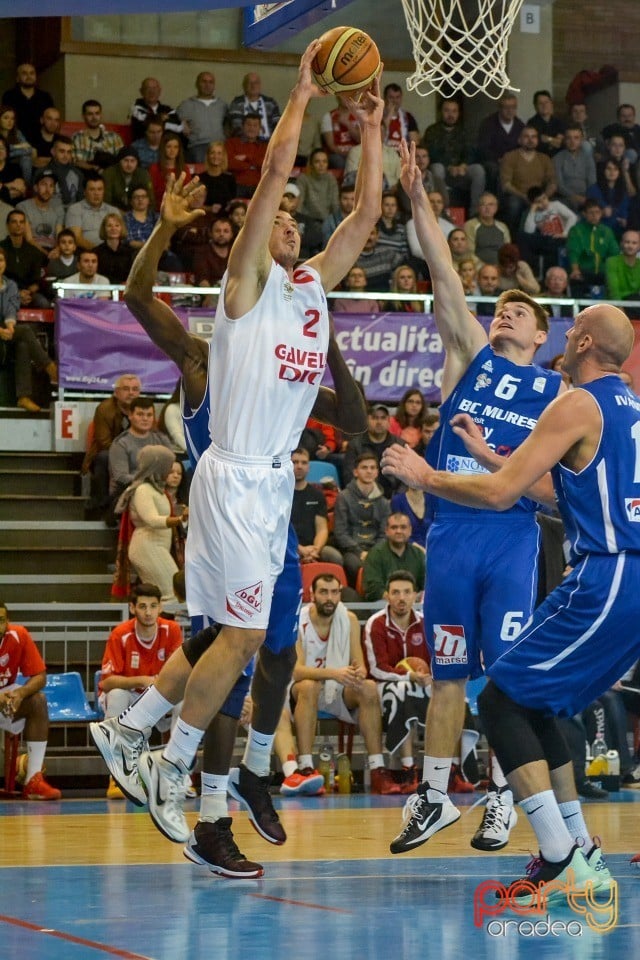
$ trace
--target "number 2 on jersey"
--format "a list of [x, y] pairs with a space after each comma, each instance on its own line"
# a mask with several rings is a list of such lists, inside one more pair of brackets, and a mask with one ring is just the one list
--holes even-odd
[[310, 309], [305, 312], [305, 317], [309, 318], [303, 325], [303, 335], [312, 338], [317, 338], [317, 333], [314, 329], [320, 321], [320, 312], [315, 309]]

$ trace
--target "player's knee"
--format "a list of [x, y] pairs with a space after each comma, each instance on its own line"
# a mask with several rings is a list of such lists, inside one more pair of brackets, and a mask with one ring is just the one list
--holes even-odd
[[297, 703], [303, 701], [306, 703], [317, 703], [321, 689], [319, 681], [308, 679], [303, 679], [296, 684]]
[[379, 700], [377, 688], [375, 681], [368, 679], [363, 681], [362, 685], [359, 692], [359, 699], [362, 703], [366, 703], [368, 704], [374, 702], [379, 704]]

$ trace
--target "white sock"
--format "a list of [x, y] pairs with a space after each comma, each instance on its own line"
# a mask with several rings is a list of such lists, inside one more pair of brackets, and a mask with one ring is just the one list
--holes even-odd
[[264, 734], [250, 727], [242, 762], [251, 772], [260, 777], [268, 776], [270, 772], [271, 754], [274, 738], [274, 734]]
[[369, 755], [368, 760], [368, 765], [370, 770], [378, 769], [384, 767], [384, 759], [382, 754], [377, 754], [375, 755]]
[[411, 755], [410, 757], [403, 757], [401, 761], [401, 765], [403, 769], [411, 769], [414, 765], [414, 759]]
[[498, 790], [499, 790], [507, 786], [507, 781], [505, 776], [495, 754], [492, 754], [491, 759], [491, 784], [495, 785]]
[[311, 754], [306, 755], [299, 755], [297, 765], [301, 770], [309, 767], [313, 769], [313, 758]]
[[545, 790], [520, 801], [520, 805], [537, 837], [541, 854], [548, 861], [557, 863], [565, 859], [576, 842], [573, 836], [569, 833], [561, 812], [552, 790]]
[[208, 774], [203, 772], [201, 776], [201, 787], [200, 820], [214, 822], [220, 818], [228, 816], [227, 793], [228, 775], [222, 775]]
[[47, 745], [47, 741], [27, 741], [27, 769], [25, 783], [28, 783], [33, 776], [42, 770], [44, 762], [45, 754]]
[[123, 725], [141, 732], [146, 728], [152, 727], [175, 706], [157, 691], [156, 686], [149, 686], [134, 704], [121, 713], [118, 719]]
[[584, 819], [581, 804], [579, 800], [574, 800], [558, 804], [566, 827], [570, 835], [575, 838], [579, 844], [581, 840], [585, 843], [582, 847], [583, 851], [588, 853], [594, 844]]
[[189, 725], [180, 717], [175, 725], [168, 743], [163, 751], [163, 757], [167, 760], [176, 764], [181, 760], [188, 769], [190, 769], [205, 731]]
[[445, 758], [433, 757], [425, 755], [423, 762], [423, 781], [427, 781], [430, 787], [443, 793], [447, 793], [452, 757]]
[[299, 766], [295, 759], [291, 759], [286, 761], [282, 764], [282, 768], [285, 779], [292, 775], [295, 771], [299, 769]]

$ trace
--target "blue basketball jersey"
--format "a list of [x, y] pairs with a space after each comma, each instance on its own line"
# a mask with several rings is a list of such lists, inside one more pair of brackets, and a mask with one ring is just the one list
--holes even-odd
[[180, 404], [187, 451], [192, 469], [194, 469], [203, 452], [210, 446], [211, 440], [209, 429], [209, 401], [208, 378], [207, 381], [207, 388], [203, 399], [199, 407], [194, 412], [190, 407], [184, 391], [184, 385], [181, 385]]
[[[560, 375], [536, 365], [519, 365], [499, 355], [487, 344], [473, 360], [452, 392], [440, 408], [440, 425], [427, 449], [426, 460], [436, 469], [461, 474], [481, 473], [485, 471], [468, 452], [462, 440], [451, 429], [450, 420], [457, 413], [467, 412], [483, 429], [485, 440], [499, 455], [508, 456], [529, 436], [542, 412], [557, 395], [561, 382]], [[482, 514], [484, 522], [506, 515], [458, 505], [434, 496], [433, 500], [436, 517]], [[506, 514], [534, 514], [538, 504], [524, 496]]]
[[602, 433], [598, 449], [592, 461], [578, 474], [558, 463], [552, 472], [559, 507], [572, 548], [573, 561], [589, 553], [614, 554], [626, 551], [640, 553], [640, 400], [617, 375], [608, 375], [579, 387], [590, 394], [598, 405], [602, 416]]

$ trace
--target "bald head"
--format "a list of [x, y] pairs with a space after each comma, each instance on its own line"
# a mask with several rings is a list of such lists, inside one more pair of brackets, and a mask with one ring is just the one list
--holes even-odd
[[618, 373], [623, 362], [628, 358], [634, 343], [634, 332], [632, 324], [622, 310], [609, 304], [604, 303], [590, 306], [576, 315], [574, 327], [567, 332], [567, 345], [563, 364], [563, 368], [576, 384], [587, 382], [598, 376], [608, 373]]

